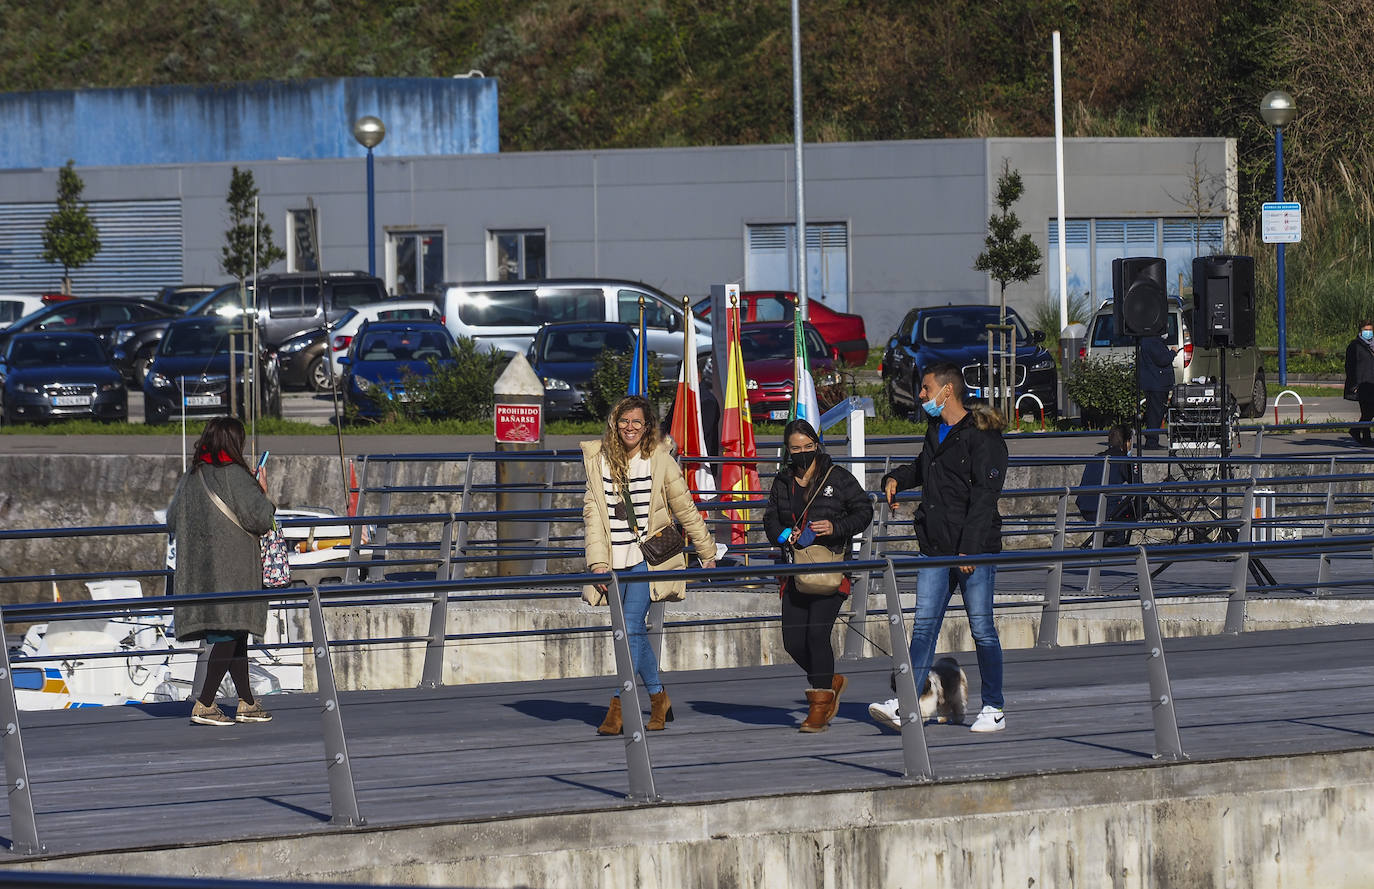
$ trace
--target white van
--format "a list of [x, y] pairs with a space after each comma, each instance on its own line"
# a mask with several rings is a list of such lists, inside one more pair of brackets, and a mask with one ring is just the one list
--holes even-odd
[[[446, 325], [455, 336], [472, 338], [482, 346], [511, 355], [527, 353], [537, 330], [545, 323], [569, 321], [609, 321], [637, 325], [642, 298], [648, 349], [662, 357], [666, 365], [682, 359], [684, 302], [643, 283], [608, 279], [557, 279], [534, 281], [469, 282], [444, 285], [441, 303]], [[711, 347], [710, 323], [695, 318], [695, 345], [699, 360], [704, 360]]]
[[8, 326], [20, 318], [45, 307], [49, 302], [39, 296], [0, 294], [0, 330]]

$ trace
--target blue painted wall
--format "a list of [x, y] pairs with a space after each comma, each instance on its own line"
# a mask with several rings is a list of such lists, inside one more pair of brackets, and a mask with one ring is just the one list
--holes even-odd
[[499, 152], [498, 89], [494, 78], [343, 78], [202, 86], [174, 86], [0, 94], [0, 120], [6, 121], [6, 138], [0, 141], [0, 169], [57, 167], [74, 158], [78, 167], [248, 161], [252, 160], [354, 158], [366, 153], [350, 133], [353, 120], [372, 114], [384, 121], [387, 138], [374, 150], [377, 156], [428, 156]]

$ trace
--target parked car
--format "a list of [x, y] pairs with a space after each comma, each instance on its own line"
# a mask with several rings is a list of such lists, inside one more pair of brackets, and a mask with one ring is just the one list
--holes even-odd
[[630, 325], [616, 322], [561, 322], [547, 325], [538, 331], [527, 355], [530, 365], [544, 384], [544, 416], [550, 420], [589, 416], [587, 405], [588, 390], [600, 355], [606, 352], [632, 355], [636, 344], [636, 333]]
[[56, 302], [19, 319], [0, 332], [0, 350], [6, 339], [21, 332], [51, 331], [62, 332], [89, 332], [98, 336], [107, 351], [111, 348], [113, 330], [120, 325], [140, 321], [163, 318], [169, 319], [181, 314], [179, 310], [161, 304], [130, 298], [82, 298]]
[[364, 418], [379, 419], [385, 414], [386, 402], [405, 402], [410, 397], [406, 388], [409, 378], [428, 376], [431, 372], [430, 358], [442, 365], [453, 363], [455, 341], [445, 326], [437, 321], [383, 321], [365, 324], [351, 342], [349, 354], [342, 359], [343, 370], [340, 387], [346, 405], [350, 405]]
[[[1165, 334], [1166, 344], [1177, 350], [1174, 362], [1175, 383], [1206, 379], [1215, 380], [1220, 377], [1220, 350], [1216, 348], [1198, 348], [1193, 344], [1191, 332], [1192, 305], [1187, 305], [1178, 297], [1170, 297], [1168, 307], [1168, 329]], [[1260, 417], [1267, 406], [1267, 391], [1262, 358], [1256, 345], [1242, 348], [1227, 348], [1227, 381], [1242, 417]], [[1118, 336], [1115, 331], [1113, 300], [1103, 302], [1092, 318], [1082, 357], [1108, 357], [1131, 363], [1135, 362], [1135, 338], [1128, 336]]]
[[107, 354], [96, 335], [87, 333], [33, 332], [15, 335], [9, 339], [0, 355], [0, 419], [6, 424], [43, 421], [67, 418], [90, 418], [109, 421], [127, 420], [127, 390], [119, 373], [110, 364]]
[[[794, 390], [795, 358], [795, 328], [792, 322], [756, 322], [740, 324], [741, 352], [752, 419], [756, 422], [786, 420], [790, 413]], [[825, 390], [840, 382], [835, 359], [835, 350], [826, 344], [815, 327], [808, 323], [803, 328], [813, 381], [818, 391], [818, 400], [822, 410], [828, 409], [837, 399], [823, 397]], [[709, 360], [705, 371], [708, 376], [712, 368]]]
[[[840, 312], [817, 300], [808, 300], [808, 321], [817, 329], [826, 344], [835, 348], [845, 363], [856, 367], [864, 365], [868, 361], [869, 349], [864, 319], [860, 315]], [[795, 315], [797, 295], [791, 291], [746, 291], [741, 294], [741, 322], [762, 321], [792, 321]], [[697, 301], [693, 308], [696, 317], [709, 318], [711, 307], [710, 298]]]
[[[154, 355], [170, 321], [177, 317], [214, 316], [226, 319], [238, 318], [242, 313], [242, 300], [237, 281], [211, 288], [181, 314], [124, 324], [117, 326], [111, 335], [113, 363], [131, 384], [141, 386]], [[253, 289], [250, 281], [246, 288], [247, 299], [251, 301]]]
[[338, 272], [308, 272], [265, 275], [258, 279], [260, 294], [257, 302], [258, 318], [263, 341], [272, 348], [294, 335], [312, 329], [325, 327], [336, 321], [354, 307], [381, 301], [387, 297], [382, 279], [357, 271]]
[[216, 290], [216, 285], [202, 284], [193, 285], [189, 284], [162, 287], [152, 300], [184, 310], [199, 302], [208, 294]]
[[0, 330], [4, 328], [27, 315], [37, 311], [49, 304], [43, 297], [35, 295], [0, 294]]
[[281, 382], [284, 388], [307, 388], [317, 392], [328, 392], [332, 386], [332, 378], [328, 371], [330, 332], [324, 328], [315, 328], [288, 338], [278, 345], [276, 353]]
[[[431, 320], [443, 322], [443, 316], [434, 297], [412, 299], [389, 299], [353, 307], [329, 326], [330, 362], [333, 378], [342, 375], [342, 367], [338, 360], [347, 354], [352, 338], [365, 323], [380, 321], [408, 321]], [[326, 378], [325, 387], [330, 384]]]
[[[235, 350], [231, 364], [231, 336], [238, 328], [234, 321], [213, 316], [199, 316], [175, 320], [168, 327], [143, 383], [146, 423], [163, 424], [184, 411], [189, 416], [222, 416], [228, 414], [234, 397], [230, 392], [231, 380], [242, 396], [249, 363], [242, 351]], [[281, 389], [275, 357], [263, 348], [258, 360], [260, 401], [264, 414], [280, 418], [282, 414]]]
[[[917, 308], [909, 311], [887, 343], [880, 368], [887, 397], [894, 411], [914, 412], [920, 404], [919, 391], [924, 369], [941, 362], [953, 363], [963, 370], [967, 400], [983, 401], [983, 376], [988, 360], [988, 325], [998, 323], [999, 306], [986, 305], [947, 305]], [[1015, 381], [1019, 412], [1027, 412], [1028, 401], [1019, 400], [1028, 393], [1039, 400], [1047, 417], [1058, 413], [1057, 394], [1058, 378], [1054, 357], [1041, 346], [1045, 338], [1042, 331], [1031, 331], [1015, 311], [1007, 308], [1007, 321], [1015, 328], [1017, 377]]]
[[[446, 324], [455, 337], [470, 337], [485, 347], [511, 355], [527, 353], [537, 331], [544, 324], [566, 321], [639, 323], [639, 301], [643, 297], [648, 348], [666, 361], [679, 362], [682, 356], [684, 310], [681, 301], [643, 283], [606, 279], [557, 279], [538, 281], [474, 282], [444, 285], [441, 305]], [[710, 324], [696, 318], [695, 342], [699, 361], [703, 361], [711, 348]]]

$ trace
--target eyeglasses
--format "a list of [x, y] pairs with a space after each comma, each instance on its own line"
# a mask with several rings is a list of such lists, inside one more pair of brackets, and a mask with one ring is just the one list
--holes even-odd
[[646, 424], [644, 420], [638, 419], [630, 419], [622, 418], [617, 421], [618, 428], [639, 429], [644, 428]]

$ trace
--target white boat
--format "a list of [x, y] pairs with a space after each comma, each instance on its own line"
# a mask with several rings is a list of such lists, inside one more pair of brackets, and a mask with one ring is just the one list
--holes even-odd
[[[20, 710], [54, 709], [179, 701], [191, 697], [200, 643], [176, 642], [169, 613], [65, 620], [33, 625], [11, 656], [52, 657], [56, 660], [13, 666], [16, 702]], [[299, 647], [280, 650], [250, 651], [250, 676], [255, 697], [303, 689], [303, 654]], [[140, 598], [143, 590], [137, 580], [122, 579], [86, 583], [93, 600]], [[270, 610], [265, 645], [299, 641], [290, 638], [288, 621], [281, 609]], [[233, 696], [232, 682], [226, 676], [220, 695]], [[123, 657], [94, 656], [123, 651]]]

